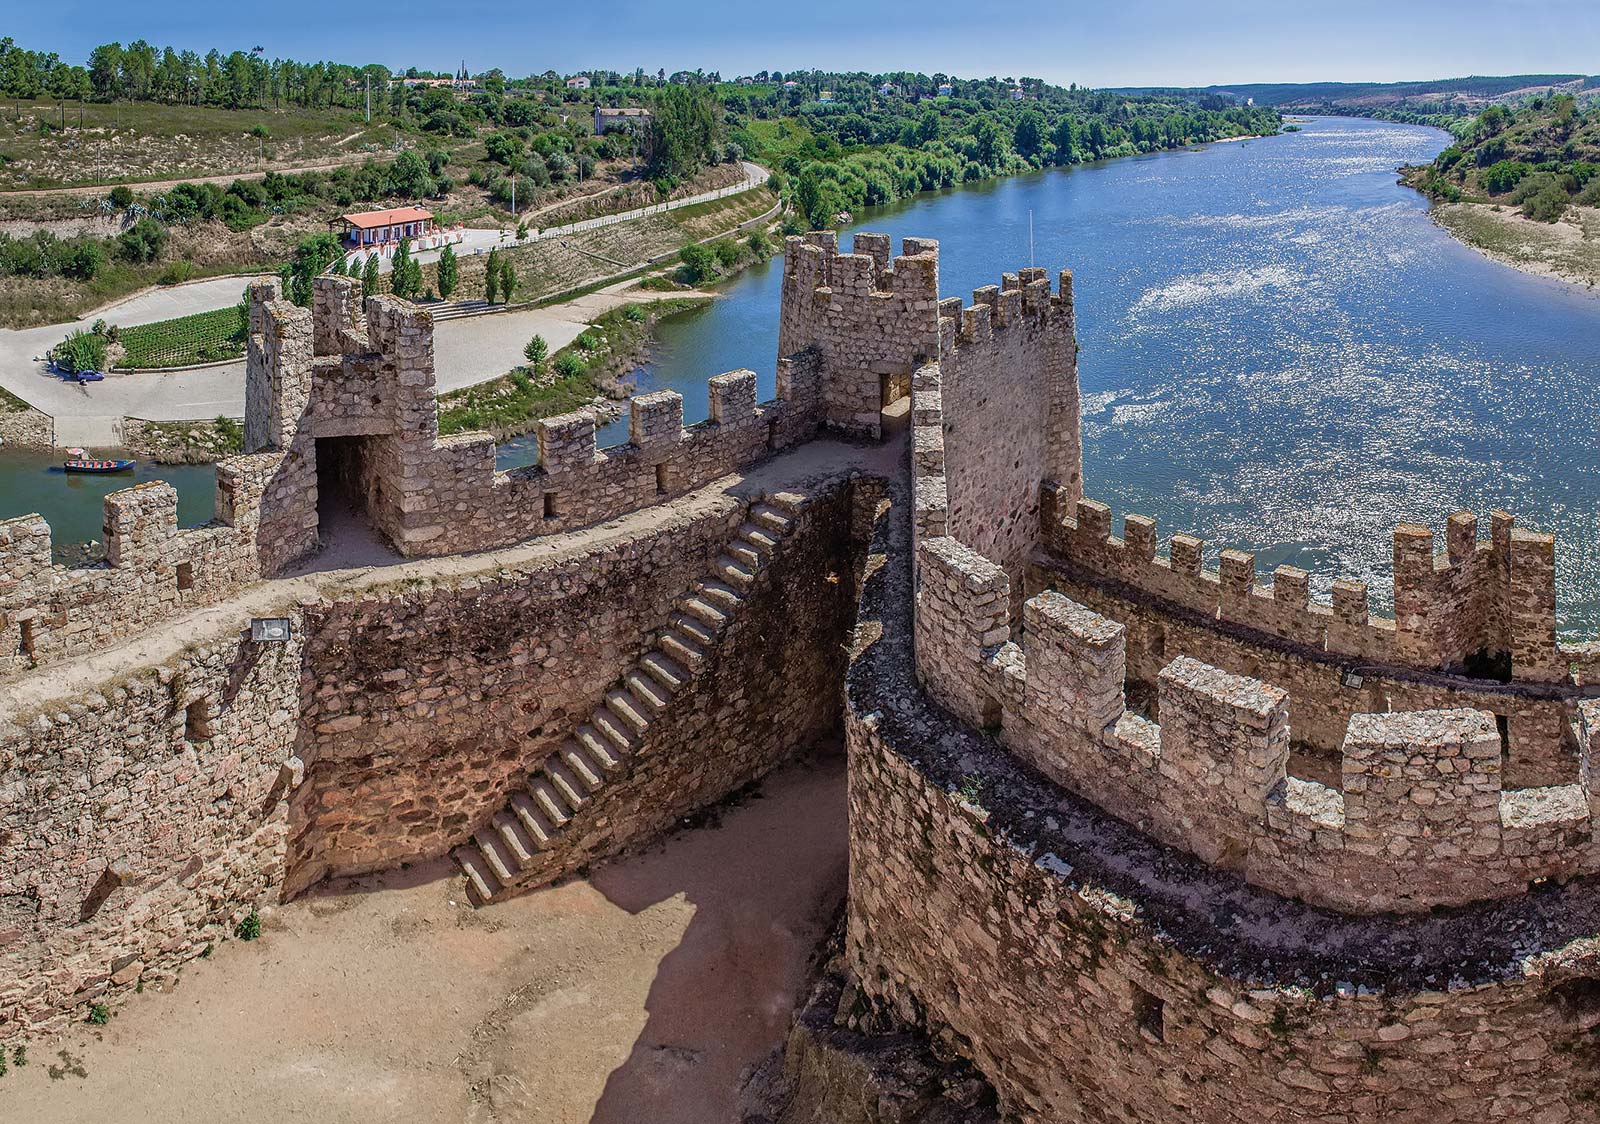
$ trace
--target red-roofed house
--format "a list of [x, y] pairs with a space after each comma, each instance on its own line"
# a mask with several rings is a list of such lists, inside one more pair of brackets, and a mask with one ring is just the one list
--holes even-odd
[[439, 232], [432, 213], [421, 207], [413, 205], [397, 208], [343, 215], [340, 220], [347, 225], [342, 239], [347, 250], [385, 246], [402, 240], [424, 237]]

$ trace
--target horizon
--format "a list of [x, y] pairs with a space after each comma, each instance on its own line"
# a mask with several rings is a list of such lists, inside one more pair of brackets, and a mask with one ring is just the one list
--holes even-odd
[[[259, 21], [217, 10], [197, 15], [175, 0], [158, 0], [135, 13], [70, 2], [13, 13], [6, 32], [20, 46], [84, 65], [94, 45], [142, 39], [158, 48], [227, 52], [261, 46], [267, 57], [452, 72], [464, 61], [474, 75], [497, 67], [513, 79], [553, 69], [563, 74], [600, 70], [714, 70], [726, 77], [776, 70], [946, 73], [959, 78], [1029, 77], [1101, 88], [1157, 88], [1317, 83], [1391, 83], [1524, 74], [1593, 74], [1600, 51], [1600, 10], [1558, 11], [1523, 0], [1490, 5], [1479, 0], [1419, 0], [1398, 11], [1375, 0], [1357, 0], [1339, 12], [1253, 0], [1206, 11], [1204, 27], [1180, 0], [1136, 0], [1117, 9], [1029, 13], [1035, 27], [970, 15], [971, 9], [947, 3], [929, 7], [891, 0], [866, 5], [829, 0], [813, 5], [807, 27], [796, 29], [772, 16], [717, 0], [689, 10], [625, 0], [605, 12], [520, 13], [508, 16], [480, 0], [465, 0], [440, 27], [437, 11], [410, 0], [391, 4], [392, 21], [374, 32], [370, 16], [294, 0], [278, 5], [270, 31]], [[494, 26], [497, 45], [527, 40], [529, 47], [482, 49], [483, 26]], [[412, 16], [429, 21], [429, 47], [416, 47]], [[823, 34], [818, 27], [847, 27], [847, 34]]]

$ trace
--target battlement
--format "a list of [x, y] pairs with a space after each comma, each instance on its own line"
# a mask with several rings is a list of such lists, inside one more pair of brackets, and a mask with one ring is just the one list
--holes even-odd
[[1160, 672], [1156, 722], [1127, 710], [1124, 627], [1052, 591], [1026, 601], [1020, 641], [1011, 640], [1009, 581], [1000, 567], [949, 538], [929, 538], [918, 547], [917, 665], [926, 690], [971, 725], [997, 728], [1009, 749], [1059, 783], [1161, 840], [1277, 892], [1353, 912], [1406, 911], [1515, 895], [1537, 880], [1600, 871], [1600, 842], [1594, 838], [1589, 726], [1580, 737], [1581, 764], [1567, 784], [1533, 789], [1502, 788], [1501, 739], [1492, 714], [1468, 709], [1353, 715], [1340, 752], [1342, 785], [1336, 788], [1289, 774], [1289, 693], [1183, 656]]
[[1479, 540], [1477, 516], [1463, 511], [1448, 519], [1446, 551], [1436, 554], [1434, 536], [1427, 527], [1405, 523], [1394, 531], [1393, 620], [1372, 614], [1365, 582], [1335, 579], [1327, 605], [1310, 599], [1310, 574], [1290, 565], [1275, 568], [1270, 585], [1258, 585], [1254, 554], [1236, 549], [1221, 550], [1216, 572], [1203, 568], [1204, 541], [1184, 533], [1171, 536], [1166, 557], [1159, 556], [1155, 520], [1128, 513], [1122, 537], [1113, 536], [1111, 508], [1097, 501], [1070, 498], [1051, 485], [1045, 488], [1045, 550], [1071, 570], [1132, 589], [1176, 611], [1358, 663], [1380, 663], [1456, 672], [1483, 655], [1508, 654], [1515, 680], [1558, 683], [1568, 677], [1568, 660], [1556, 640], [1554, 536], [1516, 528], [1511, 514], [1492, 512], [1490, 538]]

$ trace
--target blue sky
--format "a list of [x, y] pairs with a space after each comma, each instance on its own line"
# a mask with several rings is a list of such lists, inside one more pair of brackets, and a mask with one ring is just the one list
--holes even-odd
[[1539, 0], [1244, 0], [1064, 0], [950, 3], [945, 0], [813, 0], [799, 4], [720, 0], [611, 0], [559, 3], [471, 0], [350, 4], [326, 0], [269, 0], [262, 4], [202, 4], [197, 0], [146, 0], [139, 4], [9, 1], [0, 33], [80, 63], [97, 42], [137, 39], [196, 50], [264, 47], [268, 55], [447, 69], [465, 61], [474, 72], [496, 65], [514, 76], [552, 68], [565, 73], [593, 67], [721, 70], [724, 75], [800, 67], [1035, 77], [1100, 86], [1285, 81], [1424, 79], [1475, 74], [1600, 71], [1600, 2]]

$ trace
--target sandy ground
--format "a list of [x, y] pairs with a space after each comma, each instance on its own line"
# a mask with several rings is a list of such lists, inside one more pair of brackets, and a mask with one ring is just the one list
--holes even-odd
[[55, 1043], [34, 1042], [29, 1064], [0, 1079], [0, 1120], [43, 1123], [105, 1120], [175, 1124], [250, 1121], [569, 1124], [719, 1124], [733, 1120], [742, 1077], [782, 1039], [807, 972], [808, 958], [843, 898], [847, 868], [843, 755], [832, 747], [813, 760], [784, 768], [709, 824], [681, 832], [586, 879], [474, 911], [442, 863], [328, 888], [269, 912], [258, 943], [225, 942], [212, 957], [187, 968], [174, 992], [136, 995], [101, 1030], [87, 1026]]
[[1600, 278], [1600, 214], [1592, 208], [1572, 206], [1556, 223], [1543, 223], [1527, 218], [1510, 205], [1497, 210], [1482, 203], [1437, 203], [1432, 210], [1433, 220], [1459, 240], [1490, 259], [1534, 276], [1554, 279], [1592, 290]]

